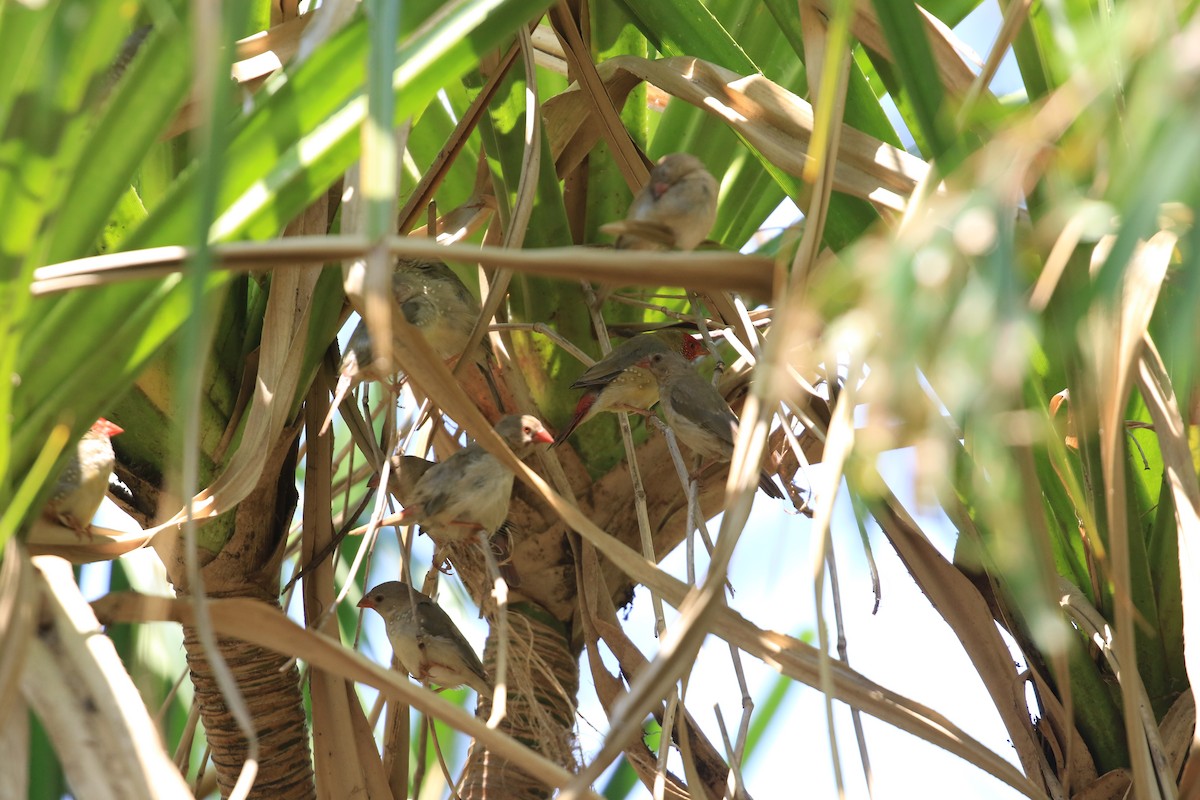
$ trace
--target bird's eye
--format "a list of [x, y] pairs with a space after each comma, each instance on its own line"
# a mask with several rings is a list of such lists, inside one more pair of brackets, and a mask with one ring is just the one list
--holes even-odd
[[528, 426], [526, 426], [522, 429], [524, 433], [528, 434], [532, 433], [532, 428]]

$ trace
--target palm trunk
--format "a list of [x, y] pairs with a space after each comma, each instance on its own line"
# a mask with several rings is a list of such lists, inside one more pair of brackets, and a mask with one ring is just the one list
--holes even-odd
[[[508, 686], [507, 711], [500, 729], [568, 770], [575, 771], [578, 765], [574, 729], [576, 698], [579, 686], [578, 649], [569, 642], [563, 625], [555, 621], [545, 610], [529, 602], [509, 609], [509, 621], [512, 632], [507, 661]], [[457, 793], [465, 800], [480, 800], [497, 797], [531, 800], [551, 796], [551, 789], [502, 757], [490, 752], [477, 742], [473, 741]], [[494, 628], [485, 649], [484, 660], [489, 674], [495, 674], [498, 643]], [[485, 718], [491, 712], [491, 704], [483, 700], [478, 713]]]
[[[218, 648], [248, 706], [259, 743], [259, 770], [250, 798], [315, 798], [315, 789], [304, 709], [297, 668], [281, 671], [288, 658], [237, 639], [218, 639]], [[284, 433], [254, 492], [236, 508], [233, 534], [220, 553], [202, 569], [205, 593], [210, 597], [250, 597], [277, 607], [281, 562], [287, 531], [298, 500], [294, 482], [296, 460], [295, 429]], [[184, 647], [221, 794], [227, 798], [236, 781], [247, 755], [247, 740], [239, 728], [216, 681], [210, 660], [194, 628], [184, 628]], [[182, 555], [177, 549], [172, 558], [164, 558], [170, 579], [181, 598], [190, 594]]]
[[[261, 763], [250, 797], [273, 798], [312, 798], [315, 793], [308, 743], [308, 733], [299, 687], [298, 671], [294, 666], [285, 672], [280, 671], [288, 659], [272, 651], [249, 645], [240, 640], [219, 638], [218, 647], [248, 705], [258, 738]], [[247, 741], [229, 710], [195, 630], [184, 627], [184, 643], [189, 667], [222, 797], [228, 797], [247, 757]]]

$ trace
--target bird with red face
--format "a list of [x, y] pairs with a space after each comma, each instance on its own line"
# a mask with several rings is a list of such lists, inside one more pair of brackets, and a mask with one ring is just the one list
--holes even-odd
[[77, 443], [74, 452], [58, 476], [53, 492], [42, 512], [49, 520], [58, 522], [80, 534], [89, 534], [91, 522], [107, 493], [115, 465], [115, 457], [111, 437], [123, 432], [122, 428], [104, 418], [98, 419]]

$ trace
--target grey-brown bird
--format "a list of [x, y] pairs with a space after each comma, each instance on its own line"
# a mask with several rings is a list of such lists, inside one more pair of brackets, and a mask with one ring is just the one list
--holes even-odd
[[[462, 353], [481, 311], [480, 303], [455, 273], [441, 260], [398, 259], [393, 286], [395, 299], [408, 322], [420, 329], [423, 335], [434, 351], [443, 359], [455, 358]], [[484, 347], [472, 354], [472, 361], [486, 367], [488, 355]]]
[[417, 456], [404, 454], [391, 456], [390, 489], [402, 506], [411, 505], [414, 501], [416, 485], [428, 470], [435, 466], [436, 462]]
[[[507, 467], [476, 442], [466, 447], [428, 469], [414, 487], [412, 504], [403, 509], [397, 520], [406, 524], [420, 523], [438, 542], [461, 540], [480, 530], [492, 534], [501, 528], [508, 514], [514, 476]], [[526, 457], [537, 443], [553, 443], [553, 438], [538, 419], [530, 415], [508, 415], [495, 425], [495, 432], [506, 441], [518, 458]]]
[[576, 407], [571, 421], [557, 436], [552, 446], [558, 446], [572, 434], [575, 429], [601, 412], [622, 411], [643, 414], [659, 400], [658, 386], [653, 376], [646, 370], [637, 366], [638, 362], [655, 352], [677, 352], [689, 361], [705, 353], [703, 344], [683, 330], [671, 328], [635, 336], [621, 343], [605, 357], [587, 369], [569, 388], [585, 390]]
[[[416, 487], [421, 478], [437, 463], [414, 455], [391, 456], [392, 468], [389, 485], [393, 494], [404, 507], [411, 506], [415, 501]], [[510, 587], [517, 588], [520, 584], [520, 576], [511, 560], [511, 532], [507, 519], [499, 528], [491, 533], [489, 540], [493, 556], [498, 563], [498, 569]]]
[[718, 183], [699, 160], [689, 153], [674, 153], [661, 157], [650, 173], [649, 181], [635, 197], [623, 222], [602, 226], [605, 232], [619, 234], [615, 244], [616, 249], [667, 250], [692, 250], [706, 238], [715, 220], [718, 195]]
[[[396, 263], [392, 278], [392, 293], [396, 308], [408, 323], [416, 327], [440, 358], [448, 360], [459, 356], [467, 344], [476, 321], [481, 313], [481, 305], [454, 272], [441, 260], [414, 260], [401, 258]], [[330, 410], [322, 426], [321, 434], [328, 429], [334, 413], [346, 396], [359, 382], [384, 380], [385, 376], [373, 367], [374, 355], [367, 326], [361, 320], [350, 334], [339, 368], [339, 376]], [[500, 394], [490, 371], [490, 352], [481, 344], [472, 354], [472, 360], [484, 375], [498, 407]], [[404, 346], [400, 340], [395, 341], [396, 346]]]
[[[448, 361], [462, 355], [481, 312], [480, 303], [453, 271], [443, 261], [399, 259], [397, 263], [397, 279], [396, 298], [407, 321], [421, 331], [426, 340], [440, 357]], [[486, 380], [487, 390], [498, 413], [503, 409], [502, 392], [493, 375], [494, 358], [490, 349], [482, 342], [467, 356]]]
[[[721, 394], [682, 357], [674, 353], [655, 353], [639, 362], [640, 366], [649, 370], [658, 382], [661, 406], [667, 421], [679, 439], [697, 454], [723, 463], [731, 459], [738, 430], [738, 419]], [[760, 474], [759, 487], [772, 498], [783, 499], [783, 494], [768, 474], [764, 470]]]
[[390, 581], [378, 585], [366, 592], [357, 607], [375, 609], [383, 618], [387, 635], [397, 660], [410, 675], [425, 685], [434, 684], [445, 689], [467, 685], [483, 696], [491, 697], [492, 689], [479, 657], [447, 614], [433, 599], [406, 583]]
[[91, 521], [106, 495], [115, 465], [115, 457], [111, 437], [123, 432], [122, 428], [104, 418], [98, 419], [76, 444], [75, 450], [57, 478], [53, 492], [42, 512], [49, 520], [59, 522], [80, 534], [89, 533]]

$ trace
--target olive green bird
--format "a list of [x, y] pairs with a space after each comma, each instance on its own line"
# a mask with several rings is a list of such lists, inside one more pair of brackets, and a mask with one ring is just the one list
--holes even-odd
[[561, 444], [580, 426], [602, 412], [625, 411], [644, 415], [659, 399], [658, 384], [648, 370], [638, 366], [638, 362], [655, 353], [675, 352], [690, 361], [704, 354], [703, 344], [682, 329], [665, 329], [636, 336], [620, 344], [605, 357], [587, 369], [569, 388], [585, 390], [577, 404], [571, 420], [554, 441], [555, 448]]

